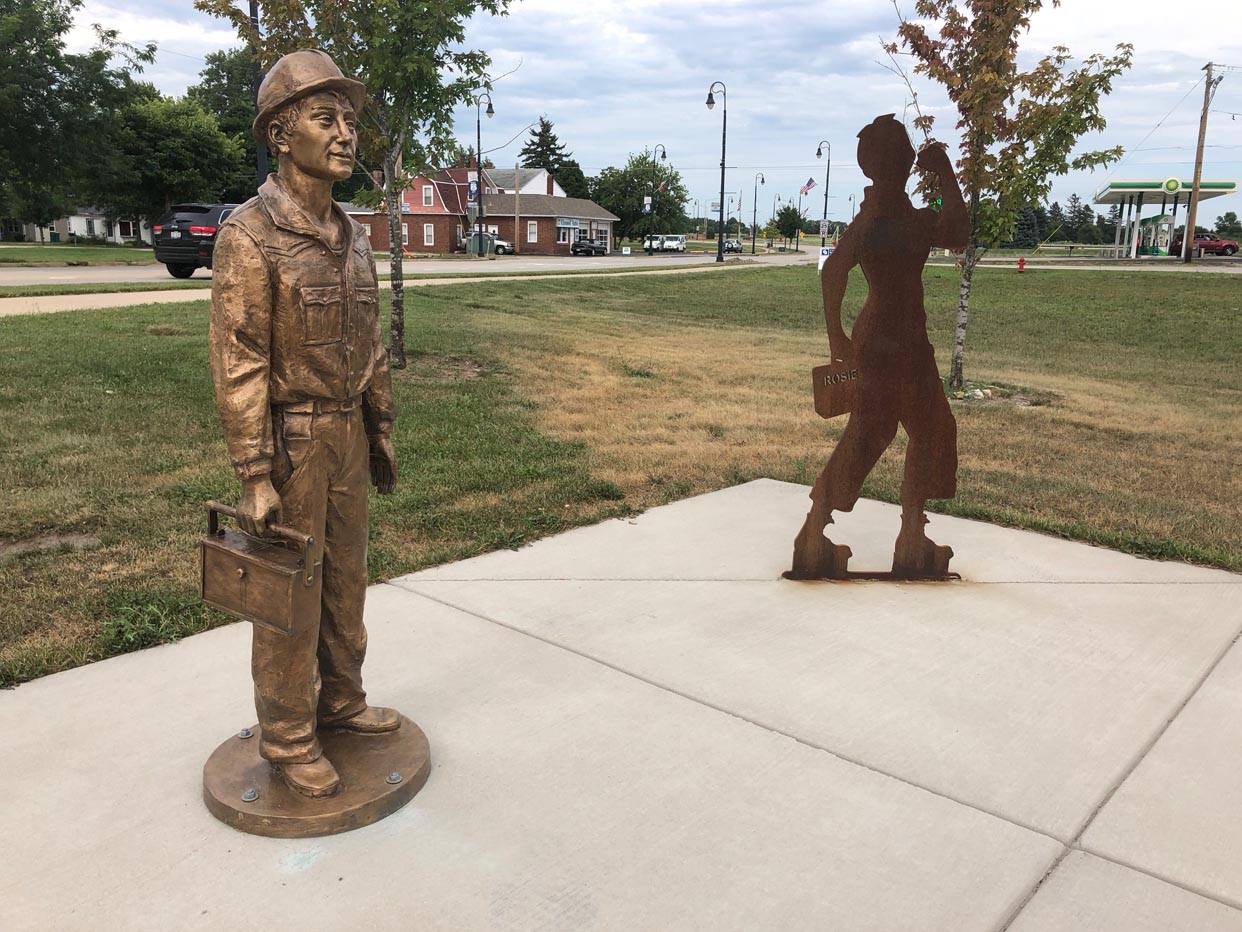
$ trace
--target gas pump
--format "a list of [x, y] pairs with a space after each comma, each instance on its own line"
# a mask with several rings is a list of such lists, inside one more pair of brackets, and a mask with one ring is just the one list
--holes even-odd
[[1173, 235], [1173, 221], [1171, 216], [1167, 214], [1162, 214], [1157, 216], [1143, 219], [1139, 221], [1139, 255], [1167, 256]]

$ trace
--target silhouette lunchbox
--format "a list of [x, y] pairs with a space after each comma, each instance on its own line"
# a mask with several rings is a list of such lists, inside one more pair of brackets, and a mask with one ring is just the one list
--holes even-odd
[[240, 619], [286, 634], [291, 633], [296, 618], [318, 617], [320, 609], [321, 580], [320, 573], [321, 560], [317, 560], [312, 537], [282, 526], [271, 526], [272, 538], [261, 538], [219, 527], [219, 515], [236, 519], [236, 509], [213, 501], [208, 503], [208, 532], [200, 542], [200, 596], [204, 603]]
[[852, 360], [835, 360], [830, 364], [816, 367], [812, 370], [815, 412], [824, 418], [832, 418], [853, 410], [860, 376], [860, 369]]

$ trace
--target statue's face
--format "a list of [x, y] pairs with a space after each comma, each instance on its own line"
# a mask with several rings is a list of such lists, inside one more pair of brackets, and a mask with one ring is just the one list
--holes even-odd
[[344, 95], [331, 92], [324, 92], [309, 96], [298, 104], [299, 114], [291, 126], [281, 128], [274, 135], [280, 155], [291, 159], [301, 172], [316, 178], [333, 181], [346, 179], [353, 173], [357, 144], [356, 116], [352, 106]]

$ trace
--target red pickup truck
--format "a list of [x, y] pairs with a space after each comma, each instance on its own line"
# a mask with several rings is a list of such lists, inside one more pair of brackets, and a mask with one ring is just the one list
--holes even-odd
[[[1210, 233], [1196, 233], [1190, 248], [1201, 250], [1206, 254], [1214, 254], [1228, 257], [1238, 253], [1239, 245], [1236, 241], [1224, 239]], [[1180, 255], [1182, 248], [1182, 233], [1174, 237], [1169, 251], [1170, 255]]]

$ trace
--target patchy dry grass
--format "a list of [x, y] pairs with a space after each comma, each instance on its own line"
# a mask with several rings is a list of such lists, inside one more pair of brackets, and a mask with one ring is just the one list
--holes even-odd
[[[412, 366], [395, 379], [402, 410], [396, 440], [403, 473], [397, 496], [373, 499], [370, 572], [375, 580], [760, 476], [810, 483], [844, 423], [822, 421], [812, 413], [809, 372], [826, 350], [814, 270], [742, 267], [703, 275], [499, 282], [417, 290], [409, 295]], [[1242, 570], [1240, 333], [1237, 284], [1224, 276], [1027, 273], [982, 269], [978, 274], [967, 375], [994, 390], [992, 399], [955, 401], [961, 447], [960, 496], [942, 509], [1135, 551]], [[200, 608], [194, 595], [194, 550], [207, 498], [235, 499], [237, 487], [225, 463], [206, 365], [206, 302], [0, 320], [0, 542], [91, 538], [93, 549], [28, 549], [0, 558], [0, 682], [9, 684], [108, 655], [184, 636], [224, 620]], [[951, 269], [927, 271], [929, 327], [934, 345], [948, 347], [955, 289]], [[866, 484], [865, 494], [894, 502], [900, 485], [900, 437]], [[855, 310], [864, 294], [856, 281], [846, 301]]]
[[[1242, 343], [1236, 284], [1218, 276], [1152, 276], [1073, 272], [1026, 274], [984, 269], [978, 280], [967, 368], [974, 380], [998, 387], [992, 399], [954, 401], [961, 438], [960, 492], [942, 511], [1043, 530], [1147, 554], [1242, 569], [1242, 519], [1237, 468], [1242, 459], [1239, 416], [1242, 391], [1236, 362]], [[645, 506], [761, 475], [810, 483], [845, 421], [822, 422], [811, 408], [809, 373], [826, 352], [815, 276], [805, 268], [775, 270], [742, 269], [691, 281], [532, 284], [519, 289], [478, 286], [468, 296], [436, 292], [435, 307], [462, 315], [483, 345], [502, 347], [524, 395], [537, 400], [540, 428], [588, 446], [592, 473], [619, 485], [631, 503]], [[928, 270], [929, 332], [938, 348], [950, 344], [955, 286], [951, 270]], [[904, 447], [900, 435], [865, 487], [865, 495], [896, 502]], [[865, 293], [855, 280], [847, 297], [847, 310], [856, 311]]]

